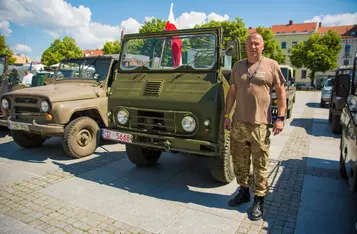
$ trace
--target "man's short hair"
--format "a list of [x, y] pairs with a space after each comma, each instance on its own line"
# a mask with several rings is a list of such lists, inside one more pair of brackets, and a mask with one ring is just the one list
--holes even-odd
[[255, 36], [255, 35], [261, 38], [261, 41], [264, 45], [264, 38], [263, 37], [260, 33], [256, 32], [251, 32], [253, 33], [249, 33], [247, 39], [251, 37], [251, 36]]

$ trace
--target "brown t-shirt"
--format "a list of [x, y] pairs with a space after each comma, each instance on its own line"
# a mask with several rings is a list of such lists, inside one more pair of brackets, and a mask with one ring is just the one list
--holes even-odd
[[[255, 77], [250, 80], [247, 75], [248, 67], [247, 59], [241, 60], [235, 63], [232, 69], [230, 80], [230, 84], [234, 84], [237, 86], [236, 103], [236, 108], [232, 119], [259, 124], [268, 124], [271, 120], [270, 108], [271, 104], [271, 90], [275, 84], [280, 84], [285, 82], [285, 79], [277, 62], [274, 60], [264, 57], [256, 74]], [[253, 74], [259, 63], [258, 61], [249, 68], [249, 73]]]

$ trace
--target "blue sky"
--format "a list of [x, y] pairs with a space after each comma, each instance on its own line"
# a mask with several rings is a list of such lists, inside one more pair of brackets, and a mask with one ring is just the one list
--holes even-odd
[[15, 53], [25, 54], [29, 57], [39, 60], [43, 52], [55, 38], [61, 38], [67, 35], [75, 38], [81, 49], [90, 49], [101, 48], [105, 41], [119, 39], [122, 30], [125, 26], [125, 33], [137, 32], [141, 25], [151, 17], [167, 19], [171, 2], [175, 3], [173, 10], [177, 27], [182, 28], [189, 28], [195, 25], [212, 20], [232, 20], [237, 16], [243, 19], [247, 27], [255, 27], [260, 26], [269, 27], [274, 24], [284, 24], [291, 20], [297, 23], [302, 23], [308, 20], [322, 21], [325, 26], [336, 25], [357, 24], [357, 0], [311, 0], [289, 1], [275, 0], [267, 1], [257, 0], [253, 1], [231, 0], [179, 0], [156, 0], [152, 1], [142, 0], [58, 0], [0, 0], [0, 33], [6, 35], [7, 41]]

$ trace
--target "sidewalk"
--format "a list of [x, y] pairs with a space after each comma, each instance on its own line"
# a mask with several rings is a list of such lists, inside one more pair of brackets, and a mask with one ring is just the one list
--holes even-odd
[[[357, 220], [357, 195], [353, 195], [349, 192], [346, 181], [341, 180], [338, 175], [339, 143], [339, 136], [332, 135], [327, 121], [328, 109], [318, 108], [320, 93], [314, 92], [298, 92], [293, 111], [293, 119], [288, 121], [283, 132], [277, 136], [272, 136], [271, 157], [269, 164], [269, 190], [265, 204], [266, 214], [264, 220], [253, 222], [248, 219], [246, 213], [251, 204], [245, 204], [238, 208], [228, 207], [227, 202], [234, 196], [238, 186], [235, 181], [224, 186], [213, 181], [208, 171], [205, 157], [193, 157], [177, 154], [164, 153], [157, 166], [152, 168], [137, 168], [127, 159], [123, 145], [109, 143], [98, 149], [95, 155], [85, 159], [73, 160], [68, 158], [61, 152], [59, 140], [50, 140], [40, 149], [22, 150], [7, 138], [0, 141], [0, 171], [7, 171], [0, 174], [0, 224], [20, 221], [30, 234], [34, 230], [49, 233], [131, 233], [274, 233], [354, 233]], [[11, 231], [0, 229], [0, 233]]]

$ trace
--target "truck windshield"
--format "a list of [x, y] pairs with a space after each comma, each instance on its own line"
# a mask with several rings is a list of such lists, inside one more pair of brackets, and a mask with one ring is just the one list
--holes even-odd
[[285, 80], [288, 80], [288, 69], [286, 68], [280, 68], [280, 69], [282, 73], [285, 78]]
[[58, 80], [67, 79], [81, 79], [102, 81], [106, 78], [109, 71], [110, 63], [111, 59], [98, 59], [92, 58], [90, 59], [83, 59], [63, 61], [58, 69], [53, 76]]
[[5, 58], [4, 57], [0, 57], [0, 76], [2, 76], [4, 72], [5, 60]]
[[130, 39], [124, 43], [120, 65], [121, 69], [126, 70], [132, 70], [138, 67], [144, 66], [155, 71], [156, 69], [165, 70], [175, 69], [181, 66], [189, 66], [195, 69], [209, 69], [214, 66], [216, 59], [216, 36], [213, 34], [201, 34], [199, 35], [184, 35], [168, 37], [159, 36], [155, 37]]

